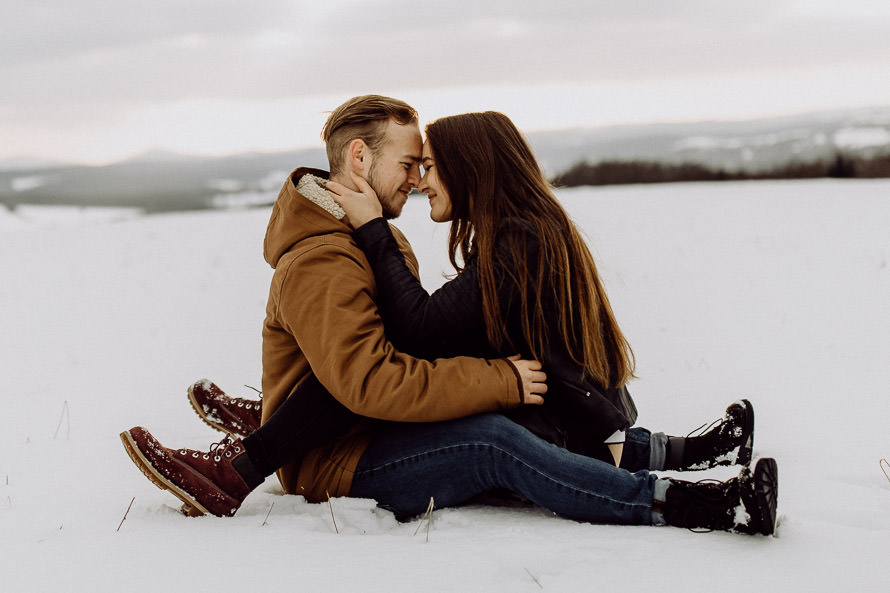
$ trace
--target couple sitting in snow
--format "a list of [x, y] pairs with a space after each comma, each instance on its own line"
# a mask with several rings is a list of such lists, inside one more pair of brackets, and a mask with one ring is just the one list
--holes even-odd
[[[372, 95], [353, 98], [333, 111], [323, 130], [331, 172], [298, 168], [286, 180], [273, 209], [264, 244], [265, 258], [274, 269], [263, 330], [263, 401], [231, 398], [207, 380], [190, 387], [189, 400], [202, 419], [229, 435], [206, 451], [164, 448], [147, 430], [137, 426], [120, 434], [129, 456], [151, 481], [178, 496], [188, 514], [233, 515], [250, 492], [276, 471], [285, 491], [318, 503], [333, 495], [371, 498], [403, 520], [424, 512], [433, 500], [437, 507], [458, 505], [487, 492], [508, 492], [574, 520], [616, 524], [658, 524], [768, 534], [776, 529], [777, 467], [768, 457], [751, 464], [754, 413], [746, 399], [729, 405], [723, 419], [698, 436], [674, 437], [633, 426], [638, 413], [625, 385], [634, 376], [634, 356], [615, 319], [590, 251], [549, 187], [526, 141], [507, 116], [492, 111], [445, 117], [427, 125], [423, 142], [415, 110], [400, 100]], [[432, 220], [451, 223], [448, 254], [459, 273], [430, 296], [419, 283], [416, 259], [403, 235], [387, 221], [398, 217], [413, 187], [428, 196]], [[701, 469], [734, 462], [742, 466], [737, 478], [694, 482], [659, 477], [651, 471]]]

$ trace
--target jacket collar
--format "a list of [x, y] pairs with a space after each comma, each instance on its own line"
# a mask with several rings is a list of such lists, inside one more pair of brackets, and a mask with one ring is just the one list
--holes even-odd
[[326, 211], [338, 220], [342, 220], [345, 216], [345, 212], [330, 196], [324, 188], [325, 178], [310, 173], [306, 173], [300, 177], [296, 185], [297, 192], [310, 201]]

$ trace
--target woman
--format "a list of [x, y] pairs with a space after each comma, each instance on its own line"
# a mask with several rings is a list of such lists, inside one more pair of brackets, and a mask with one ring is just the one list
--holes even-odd
[[634, 422], [638, 413], [624, 384], [633, 376], [634, 356], [614, 317], [591, 254], [573, 223], [551, 192], [527, 144], [509, 119], [498, 112], [485, 112], [444, 118], [428, 125], [422, 163], [425, 173], [419, 189], [429, 196], [432, 219], [438, 222], [452, 221], [448, 254], [459, 275], [430, 297], [404, 264], [370, 187], [358, 178], [368, 198], [335, 183], [328, 184], [329, 193], [346, 210], [358, 243], [366, 251], [377, 275], [384, 321], [398, 348], [421, 353], [425, 344], [436, 344], [429, 357], [463, 354], [494, 357], [517, 353], [543, 362], [551, 381], [544, 406], [517, 410], [511, 417], [543, 438], [578, 453], [618, 463], [625, 432]]
[[327, 185], [329, 193], [346, 211], [357, 241], [368, 256], [378, 280], [379, 302], [387, 329], [398, 348], [432, 358], [462, 354], [493, 358], [515, 353], [542, 361], [548, 374], [548, 393], [543, 406], [525, 407], [508, 415], [537, 435], [577, 453], [619, 463], [626, 430], [636, 421], [637, 411], [625, 385], [635, 371], [633, 353], [615, 319], [592, 256], [576, 228], [554, 196], [525, 140], [506, 115], [489, 111], [442, 118], [428, 125], [422, 160], [425, 173], [418, 189], [428, 195], [433, 221], [450, 222], [449, 257], [459, 274], [430, 297], [406, 266], [370, 186], [358, 177], [353, 179], [365, 193], [352, 192], [333, 181]]

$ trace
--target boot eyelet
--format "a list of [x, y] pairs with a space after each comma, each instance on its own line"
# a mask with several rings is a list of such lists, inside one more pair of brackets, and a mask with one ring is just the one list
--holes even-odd
[[209, 455], [207, 453], [202, 456], [204, 460], [209, 459]]
[[214, 459], [215, 462], [219, 462], [221, 459], [219, 456], [215, 456]]
[[199, 458], [200, 454], [198, 452], [194, 452], [192, 455], [193, 458]]

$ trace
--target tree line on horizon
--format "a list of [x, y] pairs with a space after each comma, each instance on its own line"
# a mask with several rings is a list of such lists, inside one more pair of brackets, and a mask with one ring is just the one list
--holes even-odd
[[606, 160], [595, 163], [584, 161], [578, 163], [551, 179], [551, 183], [557, 187], [571, 187], [587, 185], [607, 185], [710, 181], [728, 181], [827, 178], [890, 178], [890, 154], [868, 157], [844, 154], [838, 151], [832, 158], [801, 162], [795, 161], [758, 171], [730, 170], [693, 163], [669, 163], [645, 160]]

